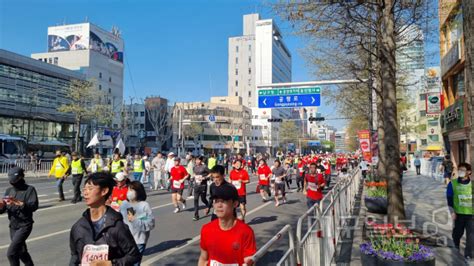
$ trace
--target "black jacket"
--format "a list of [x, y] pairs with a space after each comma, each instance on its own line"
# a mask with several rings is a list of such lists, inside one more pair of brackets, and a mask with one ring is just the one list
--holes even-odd
[[10, 222], [10, 227], [16, 229], [34, 224], [33, 218], [33, 214], [38, 208], [38, 200], [37, 193], [34, 187], [23, 183], [20, 187], [8, 187], [4, 195], [6, 196], [10, 196], [24, 203], [22, 206], [10, 205], [5, 204], [3, 208], [0, 208], [0, 215], [7, 211]]
[[86, 210], [83, 215], [73, 226], [70, 233], [70, 242], [71, 256], [70, 265], [80, 265], [84, 246], [88, 244], [99, 245], [107, 244], [109, 247], [109, 254], [108, 259], [111, 260], [113, 265], [132, 265], [140, 261], [141, 256], [133, 237], [129, 230], [128, 226], [124, 223], [122, 215], [107, 206], [106, 217], [105, 223], [103, 229], [98, 233], [96, 238], [94, 240], [94, 231], [90, 216], [90, 210]]

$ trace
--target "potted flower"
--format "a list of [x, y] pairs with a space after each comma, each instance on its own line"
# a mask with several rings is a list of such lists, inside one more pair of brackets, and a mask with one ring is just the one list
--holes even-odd
[[408, 229], [401, 225], [394, 226], [390, 224], [383, 224], [367, 223], [370, 236], [369, 241], [361, 244], [360, 246], [362, 265], [367, 266], [399, 266], [406, 265], [429, 266], [435, 265], [435, 257], [433, 251], [429, 248], [420, 244], [419, 239], [415, 239], [409, 229]]
[[381, 214], [386, 214], [387, 212], [388, 201], [387, 200], [387, 183], [382, 181], [383, 182], [366, 182], [364, 185], [366, 189], [366, 194], [364, 198], [365, 204], [369, 212]]

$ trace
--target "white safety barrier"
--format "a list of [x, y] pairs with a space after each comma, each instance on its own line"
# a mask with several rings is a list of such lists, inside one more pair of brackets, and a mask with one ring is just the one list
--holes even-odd
[[323, 265], [330, 265], [332, 260], [335, 256], [337, 244], [341, 238], [344, 227], [346, 227], [355, 204], [356, 197], [360, 189], [361, 183], [361, 171], [357, 168], [350, 174], [350, 178], [340, 181], [325, 195], [320, 204], [316, 204], [298, 219], [295, 243], [293, 239], [290, 225], [286, 225], [282, 230], [257, 251], [253, 258], [256, 262], [269, 252], [270, 247], [274, 245], [282, 236], [286, 231], [289, 235], [289, 248], [277, 265], [287, 265], [291, 266], [296, 265], [310, 266]]
[[296, 260], [295, 262], [296, 257], [295, 240], [293, 234], [292, 229], [290, 225], [286, 225], [274, 236], [263, 246], [256, 252], [252, 258], [252, 260], [256, 263], [268, 252], [269, 248], [282, 239], [285, 234], [288, 234], [289, 249], [285, 253], [282, 258], [278, 261], [277, 266], [283, 265], [288, 266], [296, 266]]
[[[353, 208], [355, 204], [355, 199], [361, 184], [361, 177], [360, 172], [358, 169], [351, 174], [350, 180], [344, 180], [336, 184], [334, 188], [325, 196], [321, 202], [321, 206], [316, 204], [311, 208], [302, 216], [298, 220], [296, 235], [297, 245], [297, 261], [298, 265], [330, 265], [335, 255], [338, 241], [341, 239], [342, 231], [347, 225]], [[306, 220], [306, 227], [303, 226]]]
[[23, 169], [27, 172], [38, 173], [38, 174], [43, 173], [47, 173], [50, 171], [52, 164], [53, 160], [51, 159], [41, 159], [37, 161], [32, 161], [28, 159], [17, 159], [12, 163], [4, 163], [0, 164], [0, 174], [3, 174], [8, 173], [9, 169], [15, 166]]
[[[428, 176], [434, 179], [439, 181], [443, 181], [444, 177], [444, 173], [441, 170], [442, 159], [439, 157], [436, 158], [424, 159], [421, 160], [421, 164], [420, 171], [422, 175]], [[415, 170], [415, 168], [412, 162], [411, 167], [411, 169]]]

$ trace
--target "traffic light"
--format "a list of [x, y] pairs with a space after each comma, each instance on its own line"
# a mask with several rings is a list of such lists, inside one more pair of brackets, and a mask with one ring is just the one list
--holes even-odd
[[309, 121], [311, 122], [320, 121], [325, 121], [325, 118], [323, 117], [309, 117]]
[[276, 118], [272, 119], [267, 119], [267, 122], [282, 122], [282, 119], [280, 118]]

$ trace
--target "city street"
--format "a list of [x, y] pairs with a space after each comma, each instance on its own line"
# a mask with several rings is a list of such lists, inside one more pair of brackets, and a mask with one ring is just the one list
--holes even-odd
[[[193, 199], [187, 200], [187, 210], [174, 215], [169, 192], [160, 190], [151, 192], [148, 189], [148, 201], [152, 208], [156, 221], [156, 226], [151, 234], [143, 260], [143, 265], [196, 265], [199, 255], [199, 238], [201, 226], [210, 221], [210, 217], [206, 217], [196, 222], [192, 220], [193, 214]], [[32, 233], [27, 242], [28, 249], [36, 265], [67, 265], [70, 259], [69, 238], [69, 231], [73, 224], [79, 219], [86, 207], [84, 203], [72, 204], [68, 201], [72, 194], [72, 187], [70, 179], [65, 182], [66, 201], [58, 203], [54, 179], [42, 179], [37, 180], [28, 179], [28, 182], [36, 187], [40, 203], [40, 208], [34, 215], [35, 222]], [[247, 186], [248, 192], [248, 212], [246, 221], [255, 231], [258, 247], [260, 247], [286, 224], [295, 224], [298, 218], [306, 209], [304, 195], [294, 192], [288, 194], [288, 203], [275, 208], [274, 202], [262, 203], [260, 196], [255, 193], [256, 185], [256, 178], [251, 176], [251, 184]], [[8, 265], [5, 254], [10, 242], [6, 215], [0, 215], [0, 265]], [[267, 264], [273, 264], [285, 250], [287, 246], [287, 238], [282, 238], [278, 247], [269, 254], [268, 258], [264, 258], [260, 263]], [[4, 191], [8, 184], [6, 179], [0, 179], [0, 194]], [[203, 216], [204, 210], [200, 210]], [[292, 188], [296, 187], [294, 182]]]

